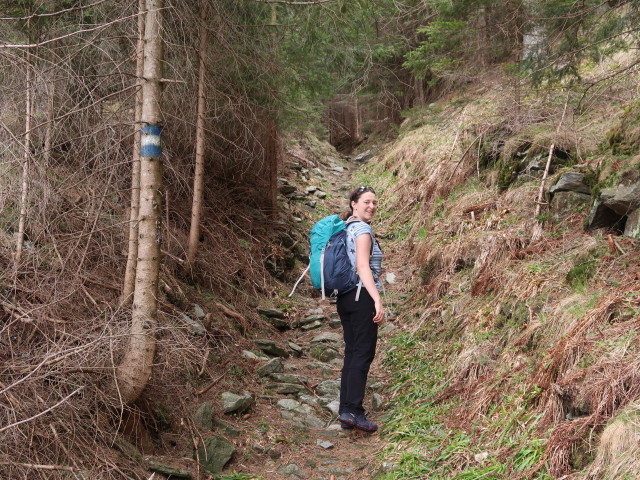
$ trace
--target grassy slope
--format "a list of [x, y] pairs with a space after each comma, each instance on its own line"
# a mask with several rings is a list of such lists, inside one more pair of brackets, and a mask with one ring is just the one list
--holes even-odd
[[[403, 263], [413, 258], [411, 281], [406, 286], [404, 308], [399, 320], [401, 328], [385, 358], [395, 377], [384, 433], [388, 445], [381, 455], [391, 471], [382, 475], [385, 480], [400, 479], [558, 478], [571, 473], [573, 478], [612, 478], [610, 458], [630, 445], [603, 440], [597, 461], [593, 462], [604, 425], [622, 411], [633, 418], [632, 402], [639, 398], [638, 323], [640, 312], [638, 242], [622, 237], [615, 238], [621, 249], [610, 250], [606, 231], [583, 231], [588, 206], [554, 221], [545, 205], [539, 218], [533, 218], [540, 179], [516, 180], [505, 189], [511, 157], [528, 149], [527, 158], [545, 158], [551, 142], [571, 156], [552, 176], [573, 167], [587, 172], [596, 190], [637, 165], [634, 124], [638, 111], [633, 98], [633, 83], [613, 85], [586, 99], [576, 92], [530, 93], [516, 120], [509, 85], [494, 78], [412, 114], [402, 127], [399, 138], [361, 174], [361, 182], [376, 185], [383, 201], [383, 230], [396, 240], [392, 248]], [[538, 220], [544, 225], [542, 239], [532, 242], [532, 232]], [[558, 128], [566, 100], [568, 109], [562, 128]], [[465, 210], [480, 205], [473, 217]]]

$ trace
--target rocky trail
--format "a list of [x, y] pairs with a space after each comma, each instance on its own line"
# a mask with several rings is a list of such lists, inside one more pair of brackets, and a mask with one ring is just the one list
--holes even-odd
[[[375, 455], [382, 447], [380, 433], [368, 434], [354, 430], [343, 430], [337, 421], [340, 378], [344, 344], [340, 322], [333, 299], [323, 300], [309, 291], [309, 280], [305, 279], [307, 286], [301, 295], [307, 304], [293, 316], [277, 308], [262, 308], [257, 311], [279, 332], [270, 338], [255, 338], [255, 349], [242, 351], [242, 356], [253, 365], [256, 389], [251, 392], [227, 392], [222, 394], [222, 410], [227, 418], [233, 418], [241, 424], [242, 439], [233, 441], [238, 448], [234, 461], [225, 470], [251, 473], [266, 479], [355, 480], [371, 479], [380, 468]], [[279, 179], [290, 204], [304, 209], [317, 221], [323, 216], [321, 204], [330, 212], [340, 212], [346, 205], [346, 198], [352, 187], [351, 179], [354, 172], [369, 155], [364, 155], [354, 160], [333, 158], [313, 169], [302, 168], [298, 162], [290, 166], [291, 176]], [[377, 356], [370, 371], [365, 402], [368, 418], [380, 424], [385, 404], [385, 390], [389, 383], [381, 361], [386, 339], [395, 326], [391, 323], [381, 325]], [[395, 285], [386, 282], [387, 296]], [[385, 257], [385, 266], [391, 260]], [[233, 434], [234, 427], [227, 424]], [[320, 184], [324, 188], [310, 186]]]

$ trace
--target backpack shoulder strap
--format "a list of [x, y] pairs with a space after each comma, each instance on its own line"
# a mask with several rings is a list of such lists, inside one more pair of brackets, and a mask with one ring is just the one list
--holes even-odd
[[[356, 223], [361, 222], [367, 224], [364, 221], [357, 219], [353, 217], [349, 217], [345, 223], [345, 229], [348, 229], [349, 226]], [[374, 247], [374, 244], [378, 242], [377, 241], [374, 235], [372, 229], [370, 234], [372, 241], [372, 243], [370, 249], [370, 255], [372, 255]]]

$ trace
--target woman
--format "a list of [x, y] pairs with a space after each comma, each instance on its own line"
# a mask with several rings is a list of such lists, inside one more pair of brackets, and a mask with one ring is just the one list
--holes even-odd
[[377, 209], [377, 200], [373, 188], [362, 186], [352, 192], [349, 199], [351, 209], [342, 215], [347, 224], [347, 228], [351, 234], [347, 236], [350, 258], [355, 261], [355, 266], [363, 288], [358, 288], [337, 297], [337, 310], [342, 322], [345, 345], [345, 354], [341, 380], [339, 418], [342, 428], [354, 428], [371, 433], [378, 429], [377, 425], [366, 418], [363, 405], [367, 376], [375, 354], [378, 326], [384, 319], [384, 311], [379, 293], [382, 253], [375, 239], [370, 223]]

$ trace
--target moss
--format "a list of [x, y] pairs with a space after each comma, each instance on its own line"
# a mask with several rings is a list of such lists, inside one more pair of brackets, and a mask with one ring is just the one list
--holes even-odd
[[606, 142], [609, 148], [614, 155], [632, 155], [640, 152], [640, 101], [633, 104], [626, 108], [620, 119], [619, 123], [610, 129], [606, 136]]
[[573, 260], [573, 266], [566, 275], [565, 279], [567, 283], [575, 288], [579, 288], [587, 286], [595, 278], [597, 271], [597, 266], [600, 258], [606, 253], [606, 249], [594, 248], [583, 254], [577, 255]]
[[598, 183], [599, 174], [599, 170], [590, 168], [588, 168], [582, 173], [584, 174], [583, 179], [583, 183], [591, 189]]
[[507, 190], [512, 183], [517, 179], [518, 169], [519, 169], [520, 161], [517, 157], [515, 157], [508, 159], [502, 159], [498, 175], [498, 187], [500, 192]]
[[[616, 187], [620, 184], [629, 185], [635, 183], [640, 180], [640, 162], [637, 162], [628, 167], [613, 171], [603, 179], [591, 186], [591, 192], [593, 197], [596, 198], [603, 189], [612, 188]], [[590, 179], [592, 182], [594, 178], [597, 178], [594, 173], [594, 177]], [[622, 159], [613, 159], [613, 163], [617, 163], [614, 161]]]

